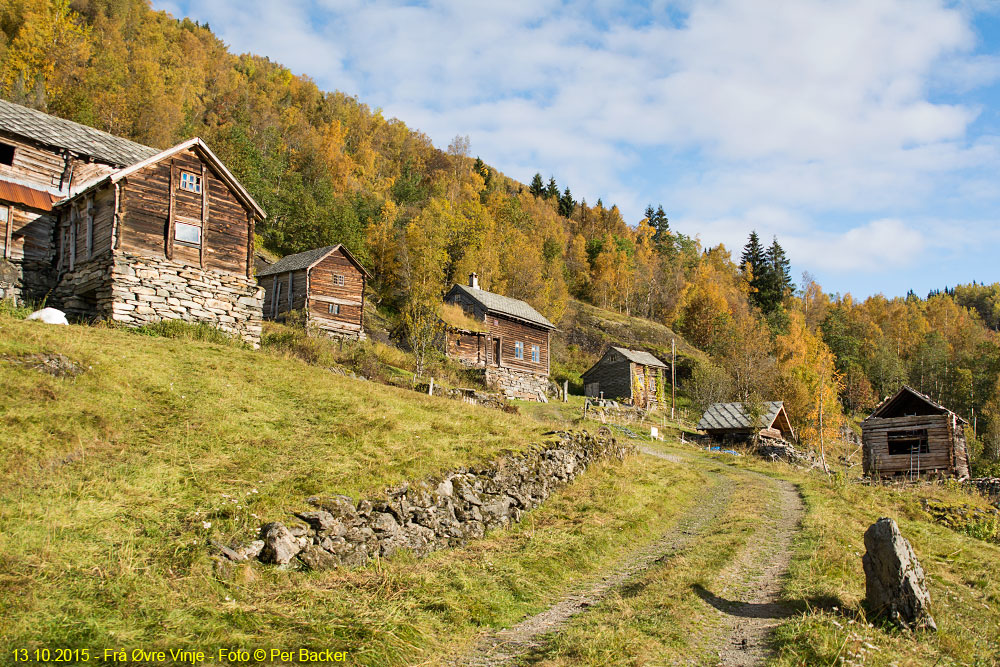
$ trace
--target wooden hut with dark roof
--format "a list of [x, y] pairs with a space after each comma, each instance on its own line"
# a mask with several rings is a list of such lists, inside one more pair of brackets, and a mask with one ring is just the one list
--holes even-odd
[[754, 425], [746, 405], [739, 402], [713, 404], [706, 410], [696, 428], [705, 432], [714, 439], [725, 441], [745, 441], [757, 436], [791, 441], [795, 436], [781, 400], [762, 403], [762, 411]]
[[445, 302], [460, 307], [468, 318], [485, 326], [472, 327], [447, 323], [446, 352], [452, 357], [466, 364], [485, 369], [487, 383], [510, 397], [531, 400], [542, 400], [548, 388], [550, 338], [555, 326], [530, 305], [520, 300], [490, 292], [480, 288], [477, 275], [472, 273], [468, 285], [455, 284], [445, 297]]
[[260, 334], [260, 297], [252, 272], [254, 226], [266, 214], [206, 144], [196, 137], [164, 150], [147, 146], [0, 99], [0, 297], [46, 300], [79, 318], [105, 318], [134, 326], [170, 319], [208, 323], [256, 344]]
[[582, 374], [585, 396], [624, 400], [634, 405], [649, 409], [657, 406], [664, 387], [665, 371], [670, 368], [649, 352], [614, 346], [610, 346], [598, 362]]
[[929, 397], [908, 386], [903, 386], [896, 394], [884, 400], [862, 424], [863, 470], [867, 477], [900, 477], [915, 478], [932, 473], [964, 477], [970, 475], [964, 429], [966, 421]]
[[292, 310], [304, 312], [307, 327], [330, 336], [357, 339], [365, 339], [363, 327], [364, 293], [367, 281], [372, 276], [344, 245], [338, 244], [286, 256], [258, 271], [258, 282], [265, 290], [263, 313], [265, 319], [284, 321]]

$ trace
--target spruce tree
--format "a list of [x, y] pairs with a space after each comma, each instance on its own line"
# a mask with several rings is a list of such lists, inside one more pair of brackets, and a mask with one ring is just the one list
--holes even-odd
[[765, 262], [765, 254], [764, 249], [760, 242], [758, 235], [755, 230], [750, 233], [747, 244], [745, 245], [741, 256], [740, 265], [741, 271], [746, 275], [748, 268], [752, 276], [751, 286], [754, 286], [755, 281], [761, 277], [761, 271]]
[[564, 217], [569, 218], [574, 212], [576, 204], [571, 194], [569, 187], [567, 186], [564, 191], [558, 202], [558, 213]]
[[795, 286], [791, 278], [790, 263], [783, 249], [774, 236], [772, 244], [766, 251], [764, 264], [758, 282], [756, 303], [765, 314], [771, 314], [780, 308], [785, 297], [793, 291]]
[[557, 184], [554, 176], [550, 176], [550, 179], [546, 187], [545, 192], [545, 197], [549, 199], [559, 198], [559, 192]]
[[536, 197], [541, 197], [545, 192], [544, 184], [540, 173], [536, 173], [533, 177], [529, 186], [529, 192]]
[[[649, 218], [650, 222], [656, 231], [653, 240], [657, 243], [663, 243], [669, 236], [669, 221], [662, 206], [663, 205], [659, 205]], [[646, 210], [651, 210], [651, 206]]]

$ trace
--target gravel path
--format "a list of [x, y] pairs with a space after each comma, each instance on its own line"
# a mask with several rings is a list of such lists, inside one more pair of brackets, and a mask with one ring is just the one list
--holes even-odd
[[804, 512], [802, 498], [794, 485], [786, 481], [768, 478], [770, 482], [777, 485], [779, 498], [777, 506], [771, 516], [765, 517], [763, 524], [723, 578], [723, 586], [718, 594], [699, 588], [695, 591], [701, 598], [724, 614], [728, 631], [718, 649], [718, 665], [729, 667], [744, 667], [763, 664], [770, 655], [769, 644], [772, 632], [783, 620], [795, 612], [782, 599], [783, 580], [787, 574], [790, 561], [792, 540], [799, 529]]
[[[800, 494], [792, 483], [748, 471], [743, 472], [766, 480], [777, 487], [778, 503], [767, 514], [752, 539], [720, 578], [719, 591], [714, 592], [698, 587], [695, 591], [705, 602], [718, 610], [725, 620], [722, 633], [711, 650], [718, 654], [718, 665], [737, 667], [763, 664], [769, 655], [769, 642], [772, 631], [793, 611], [780, 599], [791, 556], [791, 543], [800, 526], [804, 508]], [[710, 483], [705, 485], [701, 495], [670, 530], [655, 541], [635, 552], [578, 590], [565, 596], [543, 612], [527, 618], [511, 628], [489, 633], [480, 638], [468, 652], [445, 663], [453, 666], [492, 667], [511, 665], [534, 649], [541, 648], [549, 636], [557, 632], [572, 619], [645, 570], [682, 552], [692, 541], [709, 528], [731, 501], [732, 478], [708, 471]], [[641, 453], [681, 464], [688, 462], [688, 457], [666, 453], [644, 446], [638, 446]]]
[[[558, 631], [574, 616], [599, 602], [629, 579], [656, 563], [670, 558], [683, 549], [714, 521], [730, 501], [731, 485], [725, 477], [714, 473], [708, 473], [711, 483], [705, 486], [702, 495], [671, 529], [657, 540], [634, 553], [579, 590], [566, 596], [544, 611], [528, 618], [510, 628], [485, 635], [465, 654], [444, 664], [477, 667], [497, 667], [511, 664], [519, 657], [544, 644], [545, 636]], [[643, 453], [682, 464], [685, 460], [678, 456], [640, 447]]]

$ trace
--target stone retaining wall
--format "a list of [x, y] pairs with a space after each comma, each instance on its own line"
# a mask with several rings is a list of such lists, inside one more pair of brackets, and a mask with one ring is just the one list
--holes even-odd
[[136, 326], [173, 319], [194, 323], [205, 322], [258, 347], [260, 342], [263, 288], [244, 276], [205, 270], [163, 258], [154, 258], [119, 252], [109, 251], [87, 262], [78, 262], [73, 271], [64, 275], [53, 293], [53, 301], [69, 314], [80, 317], [98, 317]]
[[603, 459], [623, 460], [630, 448], [608, 435], [593, 436], [585, 432], [557, 433], [557, 440], [530, 452], [505, 455], [486, 467], [456, 470], [442, 478], [390, 489], [380, 498], [356, 502], [347, 496], [318, 496], [307, 499], [313, 510], [296, 512], [294, 521], [268, 523], [261, 527], [259, 539], [249, 545], [235, 548], [221, 547], [222, 555], [233, 561], [253, 559], [284, 566], [295, 564], [311, 569], [325, 569], [338, 566], [361, 566], [374, 556], [387, 557], [401, 549], [408, 549], [420, 556], [438, 549], [463, 545], [470, 539], [481, 538], [487, 530], [519, 521], [524, 512], [540, 505], [553, 491], [575, 479], [593, 462]]
[[263, 297], [264, 291], [255, 281], [244, 276], [208, 271], [162, 258], [155, 259], [127, 254], [115, 256], [112, 318], [116, 321], [139, 325], [150, 323], [164, 319], [178, 319], [189, 322], [205, 322], [257, 346], [260, 340]]
[[495, 389], [509, 398], [515, 398], [531, 400], [545, 400], [545, 395], [549, 387], [549, 381], [548, 376], [504, 367], [486, 366], [485, 370], [487, 386]]

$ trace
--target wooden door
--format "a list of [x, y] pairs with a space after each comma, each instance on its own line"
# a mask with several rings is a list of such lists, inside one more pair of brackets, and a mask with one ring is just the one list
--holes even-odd
[[493, 362], [496, 366], [500, 366], [501, 356], [501, 342], [500, 338], [493, 338]]

